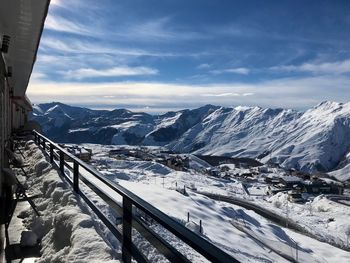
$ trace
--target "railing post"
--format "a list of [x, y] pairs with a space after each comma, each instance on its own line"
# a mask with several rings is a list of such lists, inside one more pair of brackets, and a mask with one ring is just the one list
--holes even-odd
[[59, 167], [60, 165], [60, 170], [64, 176], [64, 154], [60, 149], [59, 153], [60, 159]]
[[132, 235], [132, 204], [130, 200], [125, 196], [123, 196], [123, 227], [122, 248], [122, 259], [124, 263], [130, 263], [131, 261], [131, 254], [132, 238], [131, 233]]
[[43, 137], [43, 149], [45, 152], [46, 148], [46, 141]]
[[40, 148], [40, 138], [42, 137], [38, 136], [37, 140], [37, 144]]
[[50, 163], [53, 163], [54, 157], [54, 148], [52, 143], [50, 143]]
[[34, 131], [33, 133], [34, 137], [34, 142], [37, 143], [37, 135]]
[[73, 188], [76, 193], [79, 193], [79, 166], [78, 162], [74, 161], [73, 172]]

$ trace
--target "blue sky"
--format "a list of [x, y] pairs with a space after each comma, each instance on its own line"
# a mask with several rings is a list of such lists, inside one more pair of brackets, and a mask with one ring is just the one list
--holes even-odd
[[197, 107], [208, 103], [225, 106], [252, 105], [267, 107], [289, 107], [303, 110], [324, 100], [350, 101], [350, 1], [244, 1], [222, 0], [130, 0], [126, 1], [108, 0], [95, 1], [89, 0], [52, 0], [40, 46], [37, 60], [28, 90], [29, 96], [34, 103], [56, 101], [94, 108], [124, 108], [152, 112], [163, 112], [169, 110]]

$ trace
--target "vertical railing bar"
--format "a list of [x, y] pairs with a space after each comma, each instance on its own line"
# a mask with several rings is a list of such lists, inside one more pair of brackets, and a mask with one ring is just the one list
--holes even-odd
[[73, 188], [76, 193], [79, 193], [79, 165], [74, 159], [73, 172]]
[[53, 163], [54, 157], [54, 147], [52, 143], [50, 143], [50, 163]]
[[124, 263], [131, 263], [131, 252], [132, 238], [131, 233], [132, 235], [132, 204], [130, 199], [129, 199], [125, 196], [123, 196], [123, 226], [122, 247], [122, 258]]
[[64, 155], [63, 151], [60, 150], [59, 152], [60, 158], [60, 164], [59, 162], [60, 166], [60, 170], [64, 176]]

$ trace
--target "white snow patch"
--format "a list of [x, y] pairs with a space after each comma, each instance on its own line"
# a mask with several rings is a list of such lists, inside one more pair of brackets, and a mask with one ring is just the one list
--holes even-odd
[[42, 153], [32, 141], [28, 141], [25, 146], [25, 150], [26, 158], [31, 166], [28, 173], [29, 177], [26, 182], [30, 192], [34, 195], [39, 194], [39, 198], [33, 199], [41, 215], [37, 217], [32, 210], [22, 211], [21, 215], [27, 215], [28, 217], [24, 219], [25, 226], [33, 232], [24, 233], [23, 239], [23, 243], [27, 245], [33, 245], [35, 240], [41, 240], [42, 250], [41, 248], [42, 257], [35, 262], [43, 263], [50, 262], [119, 262], [115, 257], [112, 250], [97, 232], [95, 226], [96, 224], [85, 206], [81, 205], [77, 197], [72, 191], [66, 182], [62, 181], [57, 170], [53, 169], [47, 162]]

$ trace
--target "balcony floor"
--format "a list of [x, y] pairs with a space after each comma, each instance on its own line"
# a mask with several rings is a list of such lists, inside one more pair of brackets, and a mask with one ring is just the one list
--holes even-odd
[[18, 216], [21, 212], [26, 210], [31, 209], [29, 203], [21, 199], [17, 204], [16, 208], [12, 217], [11, 222], [8, 228], [7, 235], [8, 238], [5, 251], [6, 255], [6, 262], [23, 263], [31, 263], [40, 257], [40, 245], [32, 247], [22, 247], [20, 243], [21, 239], [21, 235], [22, 231], [26, 231], [28, 230], [23, 223], [24, 219], [19, 218]]

